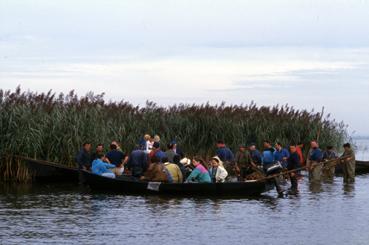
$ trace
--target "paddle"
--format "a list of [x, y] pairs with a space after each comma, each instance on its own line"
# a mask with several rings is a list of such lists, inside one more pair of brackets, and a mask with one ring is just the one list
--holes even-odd
[[[304, 170], [308, 168], [309, 167], [305, 166], [303, 167], [287, 171], [283, 171], [279, 173], [273, 175], [267, 176], [267, 177], [256, 180], [255, 181], [255, 182], [259, 182], [264, 181], [266, 180], [275, 178], [281, 175], [292, 173], [298, 171]], [[323, 162], [318, 163], [318, 165], [322, 164], [326, 164], [331, 162], [340, 161], [344, 160], [351, 157], [351, 155], [347, 155], [349, 156], [346, 156], [335, 159], [330, 160]]]

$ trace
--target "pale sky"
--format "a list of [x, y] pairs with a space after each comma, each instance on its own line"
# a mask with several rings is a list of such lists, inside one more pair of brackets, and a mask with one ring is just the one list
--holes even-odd
[[288, 104], [297, 108], [321, 110], [323, 106], [339, 121], [344, 120], [357, 135], [369, 135], [369, 28], [369, 1], [311, 1], [299, 0], [291, 1], [275, 0], [241, 1], [193, 0], [180, 1], [118, 0], [113, 1], [41, 0], [0, 0], [0, 89], [13, 89], [17, 86], [34, 91], [45, 91], [66, 92], [74, 88], [81, 95], [91, 90], [97, 93], [105, 92], [107, 99], [119, 100], [123, 99], [143, 106], [146, 100], [152, 100], [163, 105], [178, 103], [202, 103], [208, 101], [212, 103], [246, 104], [253, 100], [259, 105]]

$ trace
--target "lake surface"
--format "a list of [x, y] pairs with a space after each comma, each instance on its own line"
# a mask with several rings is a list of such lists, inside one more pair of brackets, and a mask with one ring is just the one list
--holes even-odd
[[350, 185], [344, 186], [341, 177], [337, 177], [333, 183], [326, 183], [316, 186], [309, 185], [306, 179], [301, 180], [300, 195], [277, 199], [275, 191], [271, 191], [260, 197], [252, 199], [244, 198], [211, 199], [205, 198], [180, 198], [149, 196], [145, 197], [90, 193], [85, 188], [68, 185], [44, 185], [2, 186], [0, 194], [0, 244], [187, 244], [331, 244], [369, 244], [369, 238], [369, 175], [358, 176], [355, 186]]

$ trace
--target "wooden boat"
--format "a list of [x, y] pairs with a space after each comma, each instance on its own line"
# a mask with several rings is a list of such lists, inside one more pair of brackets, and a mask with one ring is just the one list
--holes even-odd
[[114, 179], [94, 174], [88, 171], [83, 170], [82, 172], [85, 182], [93, 191], [97, 191], [140, 194], [160, 194], [184, 196], [256, 196], [272, 189], [273, 187], [271, 183], [267, 182], [256, 182], [258, 181], [240, 182], [214, 183], [171, 183], [149, 182], [141, 181], [128, 176], [121, 176]]
[[[356, 161], [356, 165], [355, 172], [357, 174], [365, 174], [369, 173], [369, 161]], [[336, 168], [336, 174], [342, 174], [342, 167], [341, 165], [337, 165]]]
[[78, 168], [74, 168], [51, 162], [24, 157], [17, 157], [24, 161], [31, 175], [33, 180], [39, 182], [59, 182], [78, 183], [79, 179], [79, 172]]

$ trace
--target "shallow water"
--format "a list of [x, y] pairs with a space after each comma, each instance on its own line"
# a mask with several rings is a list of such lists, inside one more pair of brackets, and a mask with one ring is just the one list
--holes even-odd
[[145, 197], [134, 196], [94, 194], [83, 188], [66, 185], [47, 185], [3, 186], [0, 193], [0, 244], [107, 244], [215, 244], [369, 244], [369, 175], [358, 176], [355, 186], [343, 186], [341, 177], [337, 177], [333, 183], [326, 183], [316, 186], [310, 186], [305, 179], [301, 181], [300, 196], [294, 197], [276, 198], [276, 191], [271, 191], [260, 197], [252, 199], [244, 198], [210, 199], [204, 198], [180, 198], [149, 196]]

